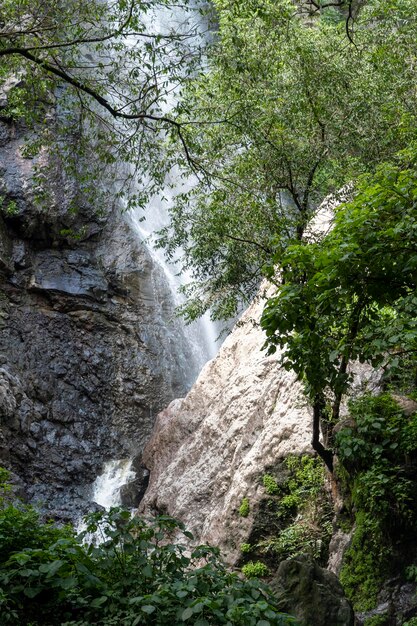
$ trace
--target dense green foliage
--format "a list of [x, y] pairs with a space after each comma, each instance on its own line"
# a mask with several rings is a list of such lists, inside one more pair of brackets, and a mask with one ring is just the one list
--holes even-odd
[[321, 461], [309, 456], [290, 456], [262, 477], [265, 496], [255, 514], [254, 525], [248, 543], [242, 544], [241, 551], [242, 572], [246, 575], [250, 575], [255, 565], [258, 569], [262, 563], [274, 570], [282, 560], [303, 554], [307, 554], [314, 560], [321, 564], [326, 562], [328, 544], [331, 534], [331, 522], [332, 513], [328, 495], [325, 488], [325, 471]]
[[366, 0], [355, 13], [354, 45], [346, 38], [345, 13], [327, 9], [306, 15], [299, 4], [312, 8], [311, 2], [297, 3], [290, 0], [219, 0], [215, 2], [220, 31], [209, 59], [209, 71], [191, 82], [183, 105], [185, 117], [193, 110], [209, 123], [186, 127], [185, 136], [201, 176], [190, 193], [180, 196], [172, 212], [172, 224], [163, 234], [161, 242], [172, 255], [180, 246], [184, 251], [184, 264], [192, 272], [194, 280], [186, 290], [189, 300], [183, 311], [189, 319], [198, 316], [210, 306], [214, 318], [230, 315], [258, 289], [260, 276], [273, 259], [278, 262], [288, 242], [300, 235], [322, 199], [347, 183], [355, 183], [359, 175], [391, 157], [414, 138], [416, 114], [414, 59], [417, 53], [415, 4], [410, 0]]
[[182, 545], [174, 541], [181, 534], [192, 538], [179, 523], [168, 517], [161, 517], [149, 522], [139, 518], [131, 518], [129, 512], [113, 508], [108, 514], [98, 513], [89, 516], [85, 533], [100, 533], [102, 541], [99, 545], [81, 543], [70, 528], [59, 529], [49, 524], [41, 523], [36, 512], [30, 507], [12, 502], [11, 493], [4, 493], [0, 500], [0, 625], [85, 626], [92, 624], [125, 626], [158, 626], [190, 624], [197, 626], [219, 625], [264, 626], [284, 626], [295, 621], [273, 608], [274, 601], [267, 589], [257, 580], [242, 580], [235, 574], [228, 572], [220, 560], [218, 550], [202, 544], [189, 552]]
[[[355, 359], [385, 368], [392, 378], [402, 364], [402, 359], [407, 356], [409, 367], [414, 367], [417, 348], [416, 286], [417, 282], [417, 176], [416, 172], [417, 148], [414, 144], [399, 155], [396, 162], [380, 166], [373, 176], [363, 178], [354, 199], [336, 209], [333, 230], [317, 242], [306, 239], [289, 246], [280, 259], [283, 264], [283, 284], [279, 287], [277, 295], [268, 301], [262, 320], [271, 352], [278, 346], [285, 349], [282, 358], [284, 366], [295, 371], [305, 383], [307, 393], [315, 408], [315, 414], [328, 429], [327, 445], [332, 445], [332, 429], [338, 418], [342, 395], [348, 390], [351, 379], [348, 369], [349, 361]], [[326, 408], [326, 395], [331, 392], [331, 410]]]
[[345, 501], [354, 514], [355, 528], [352, 543], [346, 554], [341, 580], [347, 593], [359, 608], [373, 608], [383, 581], [394, 576], [409, 577], [414, 565], [409, 566], [417, 556], [414, 549], [414, 539], [417, 528], [417, 508], [414, 494], [417, 486], [417, 413], [406, 418], [396, 401], [387, 393], [377, 396], [364, 396], [351, 404], [350, 411], [353, 423], [340, 431], [336, 437], [337, 454], [341, 462], [339, 474], [345, 489]]
[[[97, 181], [103, 182], [103, 169], [107, 169], [113, 194], [123, 195], [128, 205], [146, 201], [145, 188], [151, 189], [163, 182], [166, 171], [161, 163], [161, 151], [164, 138], [169, 136], [184, 149], [181, 139], [181, 126], [175, 121], [176, 113], [170, 110], [171, 93], [200, 58], [202, 41], [196, 26], [197, 9], [189, 7], [187, 0], [179, 2], [168, 0], [111, 0], [105, 3], [98, 0], [2, 0], [0, 12], [0, 90], [8, 95], [7, 107], [1, 110], [1, 117], [11, 123], [18, 122], [25, 125], [28, 131], [23, 151], [26, 156], [43, 155], [38, 161], [38, 190], [34, 198], [46, 208], [49, 202], [42, 174], [47, 177], [55, 167], [66, 172], [80, 187], [71, 207], [76, 210], [83, 198], [99, 206]], [[165, 24], [160, 26], [155, 11], [165, 16]], [[111, 168], [116, 162], [130, 165], [125, 167]], [[47, 150], [49, 162], [45, 164], [45, 146]], [[131, 189], [126, 180], [135, 182]], [[142, 188], [144, 196], [137, 195]]]

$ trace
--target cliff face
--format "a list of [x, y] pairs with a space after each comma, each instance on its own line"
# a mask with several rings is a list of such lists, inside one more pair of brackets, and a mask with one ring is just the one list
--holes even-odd
[[[166, 512], [182, 520], [199, 540], [220, 546], [231, 562], [238, 558], [240, 545], [249, 536], [253, 520], [252, 513], [263, 496], [262, 474], [288, 455], [311, 452], [311, 417], [301, 392], [301, 388], [292, 374], [277, 366], [278, 356], [268, 356], [261, 349], [265, 340], [263, 333], [256, 324], [262, 311], [264, 301], [260, 300], [250, 307], [239, 324], [224, 343], [217, 357], [206, 365], [192, 389], [185, 399], [175, 401], [159, 415], [153, 435], [144, 452], [143, 461], [151, 473], [150, 484], [140, 508], [141, 512]], [[246, 518], [238, 514], [243, 497], [249, 499], [250, 513]]]
[[[65, 178], [58, 163], [50, 164], [49, 177], [43, 182], [49, 198], [48, 206], [41, 209], [34, 201], [39, 190], [33, 176], [35, 166], [44, 155], [35, 159], [22, 157], [23, 131], [4, 118], [0, 120], [0, 192], [2, 207], [0, 222], [0, 464], [10, 468], [19, 477], [28, 497], [42, 500], [45, 505], [64, 517], [85, 499], [87, 485], [95, 478], [105, 460], [139, 454], [152, 428], [155, 414], [173, 398], [185, 392], [184, 364], [175, 359], [172, 343], [174, 330], [168, 328], [172, 309], [171, 295], [160, 271], [153, 263], [146, 249], [139, 241], [129, 221], [108, 202], [108, 206], [92, 207], [83, 201], [75, 182]], [[74, 215], [68, 212], [68, 206], [77, 193], [79, 211]]]

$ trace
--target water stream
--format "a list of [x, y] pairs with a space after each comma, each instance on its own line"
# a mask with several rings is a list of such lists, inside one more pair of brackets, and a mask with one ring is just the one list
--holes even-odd
[[92, 500], [107, 510], [113, 506], [117, 506], [121, 504], [121, 498], [120, 489], [122, 485], [126, 484], [135, 478], [135, 473], [132, 467], [132, 459], [123, 459], [110, 461], [105, 464], [102, 474], [98, 476], [93, 484], [93, 493]]

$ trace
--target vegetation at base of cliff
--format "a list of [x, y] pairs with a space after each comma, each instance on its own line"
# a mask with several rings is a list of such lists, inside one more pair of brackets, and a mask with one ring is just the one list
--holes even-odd
[[[0, 484], [0, 626], [86, 626], [93, 623], [108, 626], [158, 626], [190, 624], [197, 626], [219, 625], [262, 626], [282, 626], [294, 624], [296, 620], [274, 609], [274, 600], [266, 586], [256, 579], [243, 580], [225, 568], [216, 549], [205, 545], [198, 546], [189, 553], [182, 544], [172, 542], [181, 533], [192, 540], [181, 524], [166, 516], [147, 521], [120, 509], [113, 509], [108, 513], [94, 513], [86, 518], [87, 530], [77, 538], [71, 528], [59, 528], [41, 522], [34, 508], [15, 501], [7, 487], [2, 489]], [[88, 533], [99, 533], [103, 541], [98, 545], [84, 544], [79, 540]], [[0, 475], [1, 481], [7, 477], [4, 471]]]
[[266, 577], [269, 573], [269, 569], [265, 564], [260, 561], [250, 561], [242, 567], [242, 572], [246, 578], [259, 578]]
[[336, 447], [340, 463], [338, 474], [343, 486], [346, 506], [351, 510], [355, 524], [352, 542], [345, 555], [340, 579], [348, 596], [358, 609], [366, 610], [374, 607], [383, 581], [399, 575], [403, 580], [410, 577], [417, 554], [415, 547], [415, 537], [417, 530], [417, 504], [415, 498], [417, 483], [417, 413], [406, 416], [394, 398], [388, 392], [377, 396], [365, 395], [350, 404], [350, 425], [341, 429], [336, 436]]
[[320, 460], [310, 456], [289, 456], [261, 478], [265, 494], [255, 515], [253, 530], [249, 538], [249, 542], [241, 546], [242, 572], [246, 575], [250, 574], [254, 565], [276, 569], [281, 560], [302, 554], [307, 554], [320, 564], [325, 565], [332, 528], [331, 524], [332, 512], [328, 494], [325, 488], [325, 470]]

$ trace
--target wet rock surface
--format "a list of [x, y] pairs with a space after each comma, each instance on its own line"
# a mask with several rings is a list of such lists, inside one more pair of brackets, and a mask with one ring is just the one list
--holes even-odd
[[[176, 331], [171, 322], [173, 306], [169, 289], [162, 274], [137, 236], [128, 218], [113, 206], [110, 193], [108, 206], [92, 207], [80, 201], [78, 214], [68, 213], [69, 202], [77, 191], [74, 181], [67, 180], [57, 164], [48, 169], [50, 177], [47, 181], [49, 204], [40, 208], [34, 200], [34, 168], [40, 161], [22, 156], [24, 131], [8, 120], [0, 119], [0, 192], [2, 207], [0, 220], [0, 463], [11, 469], [20, 479], [27, 497], [42, 502], [45, 509], [62, 518], [70, 517], [89, 495], [89, 487], [106, 460], [139, 454], [154, 424], [154, 416], [176, 396], [184, 394], [189, 367], [180, 349], [174, 357], [172, 344]], [[79, 233], [76, 238], [69, 236], [69, 231]]]

